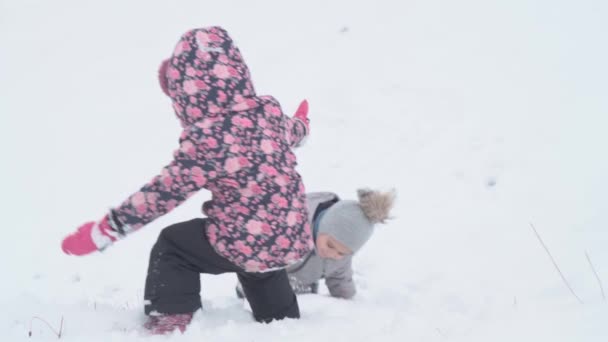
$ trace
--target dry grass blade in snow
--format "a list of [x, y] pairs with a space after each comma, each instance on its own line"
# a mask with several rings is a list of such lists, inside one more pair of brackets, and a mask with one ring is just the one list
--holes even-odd
[[604, 300], [605, 302], [606, 298], [605, 294], [601, 280], [587, 252], [585, 252], [586, 257], [598, 283], [601, 291], [602, 297]]
[[561, 271], [559, 267], [542, 239], [536, 229], [532, 223], [530, 223], [530, 225], [536, 236], [543, 247], [550, 258], [554, 266], [565, 284], [568, 288], [572, 294], [578, 301], [579, 303], [583, 304], [583, 301], [578, 297]]

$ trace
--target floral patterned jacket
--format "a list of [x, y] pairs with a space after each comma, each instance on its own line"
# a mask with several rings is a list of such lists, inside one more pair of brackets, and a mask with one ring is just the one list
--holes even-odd
[[212, 194], [212, 199], [203, 205], [203, 211], [208, 218], [206, 230], [207, 238], [218, 253], [248, 272], [262, 272], [285, 267], [299, 261], [312, 250], [313, 246], [303, 185], [300, 175], [295, 170], [297, 162], [291, 148], [297, 146], [308, 133], [306, 125], [302, 121], [284, 115], [277, 100], [269, 96], [256, 96], [247, 67], [239, 51], [226, 31], [218, 26], [188, 31], [181, 37], [166, 68], [168, 92], [183, 129], [173, 160], [155, 177], [111, 212], [119, 231], [125, 235], [140, 228], [158, 217], [167, 213], [201, 189], [208, 189]]

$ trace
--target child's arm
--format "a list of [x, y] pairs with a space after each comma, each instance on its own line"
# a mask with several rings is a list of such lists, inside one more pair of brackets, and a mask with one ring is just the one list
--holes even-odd
[[336, 272], [332, 273], [330, 276], [326, 276], [325, 282], [332, 297], [337, 297], [347, 299], [351, 299], [356, 293], [356, 288], [352, 278], [353, 274], [352, 267], [352, 257], [346, 257], [349, 259], [344, 261], [345, 262], [344, 266], [339, 268]]
[[182, 134], [180, 138], [180, 147], [175, 151], [173, 160], [161, 170], [161, 172], [139, 190], [130, 196], [118, 207], [111, 211], [116, 217], [119, 223], [127, 233], [136, 230], [174, 209], [206, 185], [208, 181], [216, 176], [215, 165], [206, 159], [205, 146], [200, 142], [204, 136], [202, 129], [196, 126], [189, 126]]
[[286, 136], [288, 143], [291, 147], [297, 147], [302, 145], [305, 139], [309, 133], [309, 120], [307, 116], [308, 112], [308, 104], [305, 99], [299, 106], [296, 112], [293, 117], [289, 117], [284, 115], [286, 122]]
[[79, 255], [85, 255], [96, 251], [105, 249], [118, 239], [141, 227], [172, 210], [200, 189], [205, 187], [208, 181], [214, 178], [217, 173], [213, 163], [205, 160], [206, 152], [206, 147], [199, 143], [194, 142], [201, 140], [203, 136], [202, 129], [193, 125], [181, 134], [179, 149], [174, 152], [174, 160], [161, 170], [160, 174], [155, 177], [138, 191], [129, 197], [118, 207], [112, 210], [99, 221], [88, 222], [79, 227], [77, 231], [67, 236], [62, 242], [62, 249], [66, 254]]

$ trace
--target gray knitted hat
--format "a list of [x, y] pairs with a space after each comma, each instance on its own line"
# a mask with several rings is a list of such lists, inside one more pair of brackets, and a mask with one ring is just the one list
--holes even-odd
[[355, 253], [368, 241], [372, 234], [376, 223], [383, 223], [387, 220], [394, 201], [395, 195], [394, 191], [384, 193], [377, 191], [365, 189], [360, 189], [358, 192], [359, 201], [349, 200], [343, 200], [338, 202], [332, 206], [323, 214], [319, 223], [319, 233], [325, 233], [332, 236], [350, 249]]

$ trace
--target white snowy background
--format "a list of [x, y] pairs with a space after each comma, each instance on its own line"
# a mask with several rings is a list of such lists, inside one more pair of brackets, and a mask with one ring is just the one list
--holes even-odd
[[[63, 341], [606, 341], [608, 336], [608, 304], [585, 254], [589, 255], [599, 278], [608, 288], [608, 43], [608, 1], [568, 0], [244, 1], [64, 1], [0, 0], [0, 341], [54, 341], [58, 339], [41, 321], [33, 320], [32, 337], [27, 338], [32, 316], [42, 317], [56, 328], [63, 316]], [[397, 188], [399, 194], [392, 222], [380, 228], [355, 260], [358, 295], [352, 302], [330, 298], [326, 293], [299, 297], [302, 318], [264, 325], [253, 322], [244, 304], [234, 297], [234, 275], [202, 276], [204, 308], [184, 335], [146, 337], [142, 332], [142, 294], [149, 250], [163, 226], [200, 215], [199, 207], [209, 195], [205, 190], [182, 206], [104, 252], [82, 258], [66, 256], [60, 251], [60, 239], [85, 221], [97, 219], [156, 174], [170, 160], [180, 129], [168, 101], [157, 84], [156, 73], [159, 62], [170, 54], [179, 36], [190, 28], [221, 24], [232, 34], [250, 66], [258, 93], [275, 95], [290, 115], [303, 97], [310, 101], [312, 136], [297, 154], [308, 191], [331, 190], [352, 199], [357, 187]], [[567, 288], [529, 225], [534, 224], [581, 303]]]

